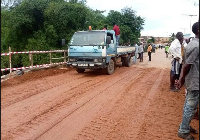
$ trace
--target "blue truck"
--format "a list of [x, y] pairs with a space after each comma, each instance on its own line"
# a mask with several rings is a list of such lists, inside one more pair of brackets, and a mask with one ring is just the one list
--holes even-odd
[[79, 31], [75, 32], [71, 39], [71, 40], [68, 47], [68, 59], [67, 66], [70, 66], [76, 68], [77, 73], [82, 73], [87, 69], [102, 69], [105, 73], [109, 75], [113, 74], [117, 64], [120, 63], [124, 66], [129, 67], [131, 66], [131, 57], [136, 55], [135, 54], [135, 47], [133, 46], [117, 46], [115, 34], [114, 30], [90, 30], [86, 31]]

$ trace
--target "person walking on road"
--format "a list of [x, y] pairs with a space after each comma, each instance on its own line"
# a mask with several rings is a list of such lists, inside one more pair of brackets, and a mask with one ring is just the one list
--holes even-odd
[[168, 58], [169, 51], [169, 47], [168, 43], [165, 47], [166, 58]]
[[176, 39], [172, 42], [170, 47], [169, 48], [169, 55], [170, 53], [173, 57], [173, 59], [171, 63], [172, 64], [171, 68], [170, 77], [170, 90], [174, 92], [178, 92], [178, 91], [175, 86], [175, 80], [176, 82], [179, 78], [180, 72], [179, 74], [180, 70], [182, 61], [181, 49], [181, 45], [183, 41], [183, 34], [182, 32], [178, 32], [176, 35]]
[[185, 82], [185, 86], [187, 90], [187, 94], [186, 94], [184, 106], [183, 110], [183, 114], [182, 121], [179, 127], [178, 133], [178, 137], [188, 140], [195, 140], [195, 138], [189, 133], [199, 133], [189, 125], [193, 116], [194, 115], [199, 102], [199, 22], [195, 22], [192, 27], [192, 31], [195, 35], [195, 38], [189, 43], [185, 49], [185, 63], [181, 72], [180, 79], [178, 82], [177, 87], [180, 89], [183, 85]]
[[149, 61], [151, 61], [151, 59], [152, 47], [150, 43], [147, 50], [149, 58]]
[[138, 48], [138, 52], [140, 55], [140, 61], [138, 62], [143, 62], [143, 56], [144, 48], [143, 43], [140, 43], [139, 50]]
[[120, 35], [120, 29], [118, 25], [115, 24], [117, 23], [113, 23], [113, 29], [115, 32], [116, 39], [117, 45], [118, 46], [119, 45]]

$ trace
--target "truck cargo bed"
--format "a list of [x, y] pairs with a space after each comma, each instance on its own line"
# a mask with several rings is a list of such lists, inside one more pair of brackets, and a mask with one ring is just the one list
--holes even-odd
[[135, 52], [135, 47], [131, 46], [118, 46], [117, 49], [117, 54], [119, 55], [129, 53]]

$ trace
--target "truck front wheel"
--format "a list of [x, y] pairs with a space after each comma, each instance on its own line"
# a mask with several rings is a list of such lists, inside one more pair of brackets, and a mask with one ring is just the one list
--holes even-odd
[[109, 75], [113, 74], [115, 69], [115, 64], [113, 60], [111, 59], [109, 62], [107, 67], [105, 69], [104, 67], [104, 72]]
[[86, 69], [82, 69], [78, 68], [75, 70], [79, 73], [83, 73], [85, 70]]

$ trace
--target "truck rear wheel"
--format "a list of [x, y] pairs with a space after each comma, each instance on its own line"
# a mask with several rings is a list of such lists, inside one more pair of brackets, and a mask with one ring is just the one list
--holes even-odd
[[126, 66], [126, 57], [121, 57], [122, 66]]
[[75, 70], [79, 73], [83, 73], [85, 70], [86, 69], [82, 69], [78, 68]]
[[129, 56], [127, 57], [125, 57], [125, 61], [124, 66], [129, 67], [131, 66], [131, 57]]
[[107, 67], [105, 69], [104, 67], [104, 72], [109, 75], [113, 74], [115, 69], [115, 64], [113, 60], [111, 59], [109, 62]]

